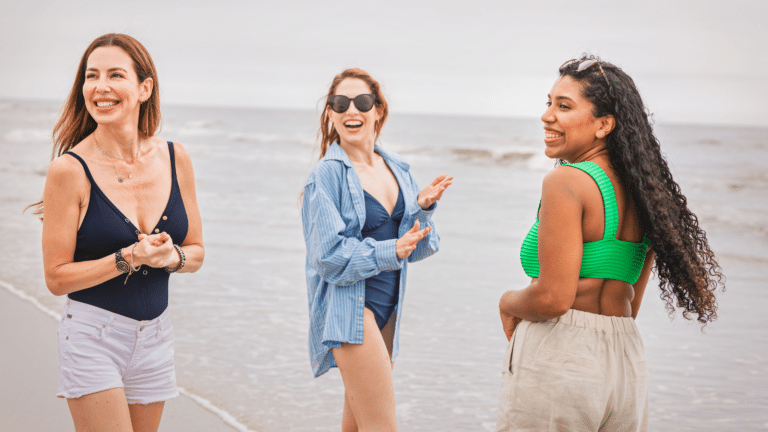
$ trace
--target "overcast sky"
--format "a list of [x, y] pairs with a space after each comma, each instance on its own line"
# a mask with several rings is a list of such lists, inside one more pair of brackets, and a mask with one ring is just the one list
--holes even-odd
[[634, 79], [650, 109], [661, 122], [768, 126], [768, 0], [604, 1], [399, 1], [356, 2], [342, 1], [297, 1], [265, 2], [135, 0], [128, 2], [77, 0], [0, 1], [0, 98], [63, 100], [69, 92], [80, 56], [92, 39], [107, 32], [122, 32], [136, 37], [148, 48], [158, 68], [162, 103], [177, 104], [314, 109], [335, 75], [348, 66], [365, 68], [382, 83], [393, 113], [424, 113], [539, 117], [560, 64], [585, 52], [597, 54], [623, 68]]

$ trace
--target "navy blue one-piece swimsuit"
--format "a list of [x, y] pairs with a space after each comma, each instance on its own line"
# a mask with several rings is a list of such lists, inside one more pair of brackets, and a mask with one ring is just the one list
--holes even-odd
[[[400, 270], [382, 272], [365, 280], [365, 306], [373, 312], [379, 329], [383, 329], [391, 316], [398, 301]], [[399, 226], [404, 214], [404, 199], [401, 191], [399, 190], [396, 204], [391, 216], [385, 208], [372, 196], [364, 190], [366, 217], [362, 233], [363, 238], [372, 238], [378, 241], [383, 241], [398, 238]]]
[[[126, 274], [121, 275], [92, 287], [68, 294], [70, 299], [88, 304], [137, 320], [151, 320], [161, 315], [168, 305], [168, 287], [169, 273], [162, 268], [142, 266], [140, 270], [129, 277], [126, 284]], [[77, 233], [74, 261], [79, 262], [99, 259], [114, 253], [119, 249], [129, 246], [138, 241], [139, 229], [116, 207], [96, 184], [85, 161], [75, 153], [66, 152], [81, 163], [91, 185], [90, 197], [86, 214]], [[172, 142], [168, 142], [171, 165], [171, 190], [168, 202], [161, 218], [153, 229], [152, 233], [163, 232], [169, 233], [174, 244], [182, 244], [188, 232], [188, 220], [176, 175], [174, 150]]]

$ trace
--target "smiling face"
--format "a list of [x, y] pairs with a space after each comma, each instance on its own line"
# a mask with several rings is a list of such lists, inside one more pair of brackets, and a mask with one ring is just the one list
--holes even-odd
[[82, 88], [86, 108], [98, 125], [110, 125], [131, 124], [137, 128], [141, 103], [151, 95], [153, 80], [149, 78], [140, 83], [136, 74], [131, 57], [121, 48], [115, 46], [97, 47], [88, 57], [84, 83]]
[[[326, 107], [327, 113], [334, 127], [338, 133], [342, 144], [357, 144], [372, 145], [376, 137], [375, 124], [381, 117], [380, 109], [376, 105], [370, 110], [366, 112], [360, 112], [352, 101], [349, 107], [344, 113], [337, 113], [329, 107]], [[351, 99], [361, 94], [372, 94], [370, 86], [363, 80], [356, 78], [347, 78], [340, 82], [333, 95], [343, 95]]]
[[547, 157], [562, 159], [570, 163], [581, 161], [585, 155], [594, 149], [605, 145], [605, 138], [613, 126], [613, 118], [609, 116], [597, 118], [593, 115], [594, 105], [588, 100], [582, 96], [582, 85], [568, 75], [557, 80], [548, 96], [547, 108], [541, 118], [544, 123], [545, 135], [545, 153]]

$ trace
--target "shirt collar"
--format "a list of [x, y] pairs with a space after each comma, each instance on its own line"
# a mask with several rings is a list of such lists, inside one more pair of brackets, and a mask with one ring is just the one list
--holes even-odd
[[[338, 160], [344, 163], [348, 167], [353, 167], [351, 161], [346, 153], [340, 146], [338, 142], [334, 142], [329, 147], [324, 157], [325, 159]], [[373, 149], [382, 156], [386, 160], [388, 164], [394, 164], [404, 170], [408, 170], [410, 165], [397, 155], [386, 152], [380, 146], [375, 144]]]

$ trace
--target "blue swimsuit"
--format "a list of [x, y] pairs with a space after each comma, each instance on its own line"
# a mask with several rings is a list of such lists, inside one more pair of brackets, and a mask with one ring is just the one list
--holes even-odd
[[[393, 312], [398, 301], [399, 289], [400, 269], [382, 272], [365, 280], [365, 307], [373, 312], [380, 330], [384, 328]], [[372, 238], [378, 241], [383, 241], [397, 238], [400, 224], [404, 214], [404, 199], [401, 191], [399, 190], [396, 204], [391, 216], [381, 204], [372, 196], [364, 190], [366, 215], [365, 222], [362, 232], [362, 238]]]
[[[125, 284], [126, 274], [121, 275], [93, 287], [70, 293], [68, 298], [137, 320], [151, 320], [161, 315], [168, 305], [168, 287], [169, 273], [162, 268], [142, 266], [140, 270], [130, 276]], [[117, 250], [133, 244], [138, 241], [139, 230], [107, 197], [95, 182], [84, 160], [76, 154], [67, 152], [81, 163], [91, 185], [90, 197], [87, 212], [77, 233], [74, 261], [79, 262], [99, 259], [114, 254]], [[176, 175], [173, 143], [168, 142], [171, 165], [171, 193], [163, 214], [151, 233], [168, 232], [174, 244], [182, 244], [188, 232], [188, 220]]]

